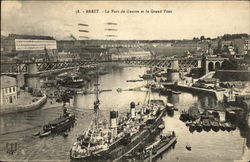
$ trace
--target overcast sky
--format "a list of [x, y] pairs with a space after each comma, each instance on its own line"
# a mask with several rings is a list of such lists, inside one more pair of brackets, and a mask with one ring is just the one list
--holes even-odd
[[[2, 1], [1, 18], [1, 33], [5, 35], [10, 33], [23, 34], [48, 35], [55, 37], [57, 39], [67, 39], [71, 33], [76, 37], [83, 36], [87, 36], [91, 39], [111, 39], [104, 35], [117, 35], [117, 39], [190, 39], [203, 35], [206, 37], [216, 37], [220, 35], [236, 33], [250, 33], [250, 2], [246, 1], [227, 1], [193, 1], [189, 2], [181, 1], [177, 2], [169, 1], [161, 1], [155, 2], [139, 1], [135, 2], [131, 1], [116, 2], [112, 1], [90, 2], [66, 1], [47, 1], [43, 2], [39, 1]], [[113, 10], [136, 10], [140, 11], [144, 9], [144, 13], [105, 13], [105, 10]], [[172, 13], [145, 13], [145, 10], [165, 10], [163, 9], [172, 11]], [[99, 13], [83, 13], [81, 12], [90, 9], [99, 9]], [[78, 23], [84, 23], [89, 25], [88, 27], [78, 26]], [[78, 29], [87, 30], [90, 33], [80, 33]], [[107, 28], [114, 28], [119, 31], [106, 31]], [[107, 25], [106, 22], [113, 22], [119, 25]], [[76, 10], [80, 10], [81, 13], [76, 14]]]

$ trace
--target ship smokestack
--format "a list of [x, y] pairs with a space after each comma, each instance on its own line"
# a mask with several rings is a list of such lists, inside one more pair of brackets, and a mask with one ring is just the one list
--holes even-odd
[[112, 130], [112, 135], [113, 139], [115, 137], [117, 137], [117, 130], [118, 116], [118, 111], [110, 111], [110, 127]]
[[110, 128], [117, 128], [117, 124], [118, 120], [117, 122], [118, 116], [118, 111], [110, 111]]
[[136, 118], [135, 105], [134, 101], [133, 103], [132, 101], [130, 104], [130, 109], [131, 117], [132, 119]]

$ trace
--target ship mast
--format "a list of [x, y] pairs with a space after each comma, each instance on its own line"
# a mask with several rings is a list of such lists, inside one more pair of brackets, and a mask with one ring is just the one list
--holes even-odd
[[100, 101], [99, 100], [99, 71], [97, 71], [96, 83], [93, 85], [97, 88], [95, 88], [95, 92], [96, 100], [94, 102], [94, 111], [95, 119], [94, 117], [95, 122], [95, 126], [97, 126], [98, 114]]
[[[90, 144], [92, 140], [95, 130], [96, 128], [97, 130], [98, 124], [98, 120], [99, 104], [100, 104], [99, 97], [99, 82], [98, 84], [99, 76], [99, 71], [97, 71], [96, 82], [94, 85], [95, 87], [95, 96], [96, 98], [94, 102], [94, 116], [90, 126], [88, 129], [88, 133], [89, 132], [89, 128], [92, 129], [93, 129], [89, 142], [87, 148], [88, 154], [90, 154]], [[87, 135], [86, 133], [85, 136]]]

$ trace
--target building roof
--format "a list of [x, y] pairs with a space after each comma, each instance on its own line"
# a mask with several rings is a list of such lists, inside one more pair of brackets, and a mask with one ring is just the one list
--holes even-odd
[[55, 40], [53, 37], [49, 36], [44, 36], [30, 35], [22, 35], [12, 34], [8, 34], [10, 35], [6, 38], [9, 39], [7, 38], [12, 39], [30, 39], [45, 40]]
[[16, 80], [16, 78], [10, 77], [5, 75], [1, 75], [0, 78], [1, 76], [1, 87], [0, 85], [1, 89], [3, 88], [12, 87], [17, 85]]

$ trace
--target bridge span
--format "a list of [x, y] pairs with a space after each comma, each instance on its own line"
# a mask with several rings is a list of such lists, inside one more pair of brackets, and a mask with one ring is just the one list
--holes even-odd
[[29, 74], [40, 73], [65, 69], [84, 67], [92, 65], [94, 66], [101, 63], [122, 63], [135, 65], [150, 66], [154, 66], [166, 68], [171, 68], [173, 65], [179, 67], [180, 70], [184, 70], [190, 68], [201, 68], [201, 59], [165, 59], [143, 60], [130, 60], [126, 59], [128, 60], [83, 60], [67, 61], [63, 62], [61, 61], [39, 62], [1, 62], [1, 74], [13, 74], [13, 75], [22, 73], [23, 74]]

